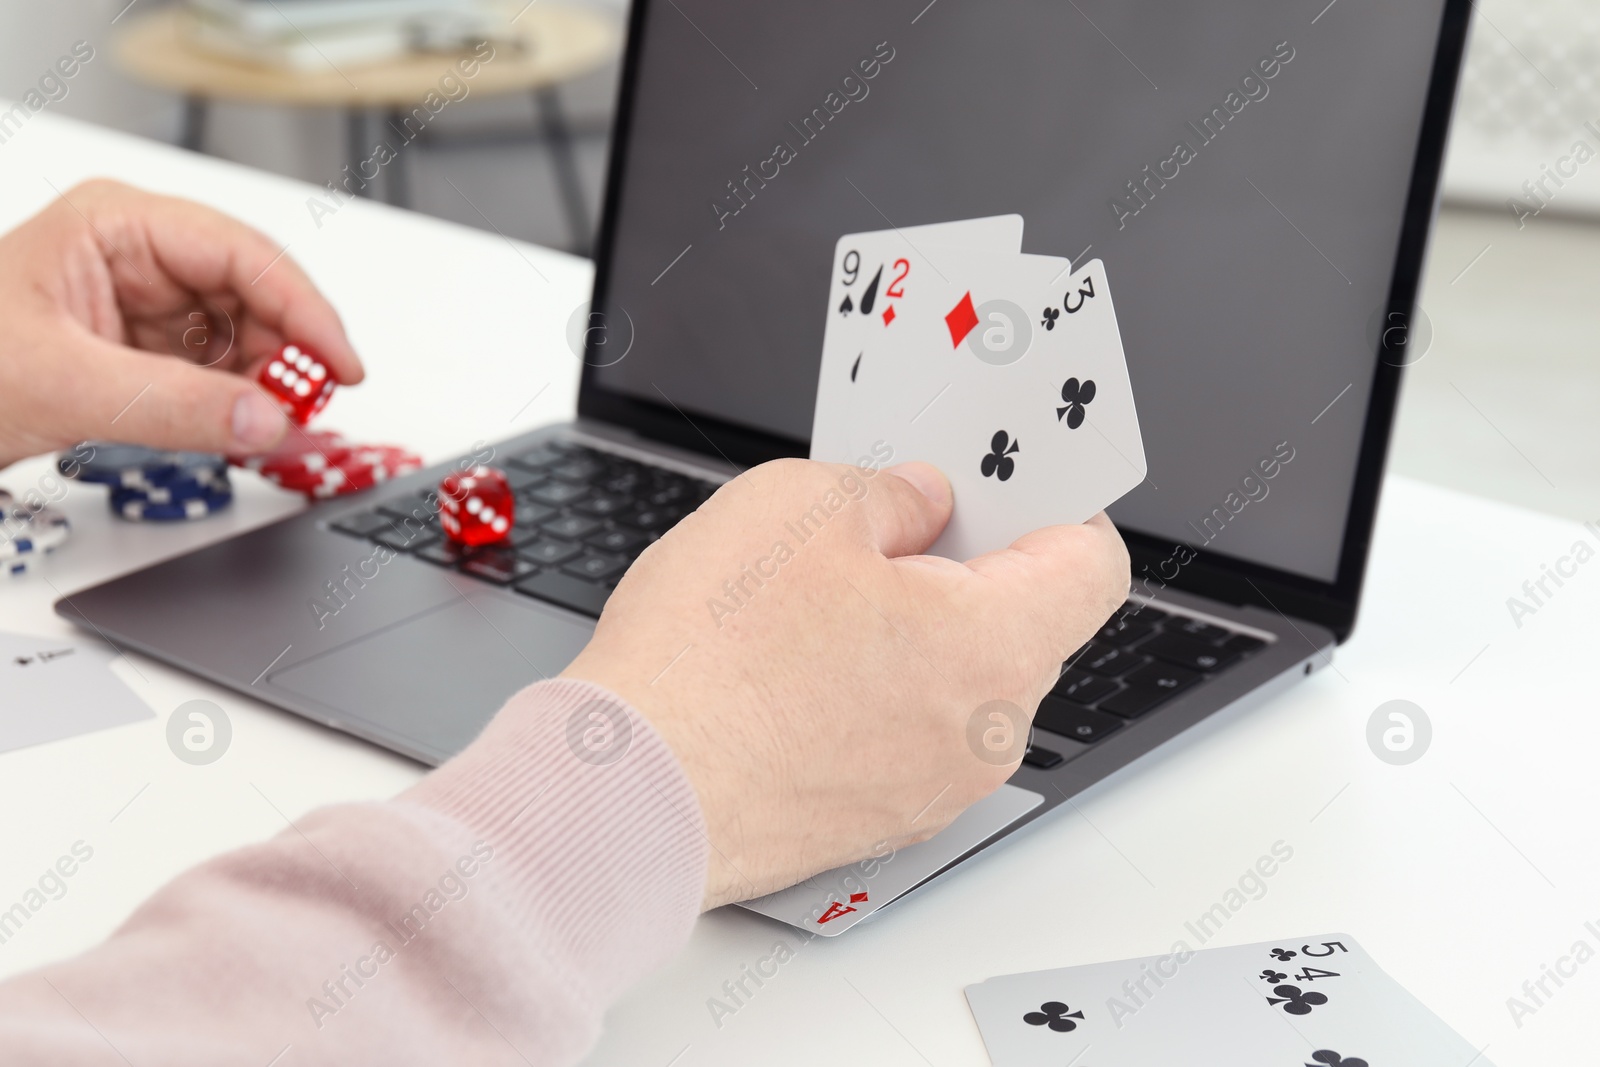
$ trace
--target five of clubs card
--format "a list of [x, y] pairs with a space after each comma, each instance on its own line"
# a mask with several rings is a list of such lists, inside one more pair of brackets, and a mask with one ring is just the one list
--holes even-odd
[[967, 998], [994, 1067], [1147, 1067], [1170, 1064], [1237, 1064], [1252, 1067], [1466, 1067], [1492, 1067], [1487, 1059], [1374, 964], [1349, 934], [1321, 934], [1242, 946], [1193, 951], [1180, 944], [1162, 956], [996, 977], [967, 988]]
[[1076, 268], [1063, 258], [1020, 253], [1023, 219], [1014, 215], [845, 236], [836, 247], [811, 448], [812, 459], [853, 463], [888, 448], [891, 463], [919, 460], [938, 466], [953, 483], [955, 506], [950, 525], [930, 551], [962, 560], [1006, 546], [1034, 528], [1083, 522], [1144, 481], [1147, 465], [1123, 349], [1104, 266], [1097, 260]]

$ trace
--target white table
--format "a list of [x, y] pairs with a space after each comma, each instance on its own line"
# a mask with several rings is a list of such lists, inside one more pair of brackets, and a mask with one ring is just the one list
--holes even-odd
[[[719, 1029], [706, 1003], [790, 931], [736, 910], [706, 917], [687, 952], [613, 1011], [593, 1064], [985, 1064], [961, 989], [989, 975], [1162, 952], [1280, 839], [1295, 855], [1226, 925], [1215, 943], [1239, 943], [1334, 929], [1355, 935], [1390, 972], [1503, 1067], [1588, 1061], [1600, 991], [1600, 960], [1588, 964], [1518, 1030], [1505, 1001], [1581, 938], [1600, 948], [1583, 923], [1600, 919], [1600, 867], [1588, 832], [1600, 803], [1600, 718], [1587, 672], [1600, 626], [1600, 560], [1589, 563], [1518, 630], [1505, 601], [1579, 539], [1600, 540], [1576, 524], [1393, 477], [1386, 488], [1361, 625], [1332, 668], [1249, 714], [1224, 714], [1091, 791], [1057, 817], [964, 872], [843, 938], [807, 945]], [[0, 152], [0, 227], [13, 224], [76, 179], [101, 172], [208, 201], [255, 223], [289, 245], [343, 311], [372, 372], [369, 384], [340, 395], [326, 420], [347, 433], [406, 441], [434, 459], [572, 412], [577, 367], [562, 334], [589, 281], [583, 261], [367, 203], [351, 204], [316, 231], [304, 206], [310, 187], [43, 116]], [[118, 668], [160, 716], [144, 723], [0, 756], [0, 810], [8, 813], [0, 857], [0, 902], [10, 902], [78, 838], [96, 849], [65, 895], [0, 949], [0, 974], [14, 973], [94, 944], [155, 887], [196, 861], [272, 833], [321, 803], [387, 796], [418, 777], [417, 766], [135, 656]], [[117, 523], [94, 492], [67, 499], [77, 537], [44, 576], [64, 593], [289, 511], [295, 505], [263, 486], [244, 484], [233, 515], [176, 531]], [[232, 750], [211, 767], [188, 767], [166, 750], [163, 720], [179, 703], [201, 696], [224, 706], [236, 726]], [[1365, 722], [1377, 704], [1398, 697], [1418, 702], [1433, 718], [1434, 747], [1411, 767], [1386, 766], [1366, 749]], [[61, 635], [50, 586], [34, 578], [0, 587], [0, 629]], [[0, 475], [14, 491], [48, 468], [34, 461]]]

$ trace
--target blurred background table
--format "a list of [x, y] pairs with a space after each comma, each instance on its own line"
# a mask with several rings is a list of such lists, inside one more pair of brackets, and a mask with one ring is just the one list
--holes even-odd
[[[347, 161], [354, 172], [374, 151], [373, 119], [380, 121], [378, 137], [396, 136], [399, 143], [448, 148], [449, 140], [426, 128], [413, 141], [404, 130], [405, 119], [469, 53], [416, 53], [381, 62], [342, 69], [330, 61], [323, 69], [306, 70], [256, 64], [207, 49], [195, 41], [192, 12], [173, 6], [126, 22], [114, 42], [116, 62], [134, 80], [180, 94], [186, 103], [180, 144], [194, 151], [204, 151], [211, 102], [221, 100], [304, 108], [336, 109], [345, 113]], [[541, 138], [548, 148], [573, 250], [586, 255], [591, 231], [588, 208], [560, 95], [561, 87], [614, 61], [620, 49], [620, 34], [613, 20], [593, 11], [531, 3], [519, 11], [504, 9], [517, 46], [497, 45], [497, 55], [466, 82], [472, 95], [532, 94], [538, 127], [526, 135]], [[411, 206], [404, 155], [380, 169], [385, 200], [397, 206]]]

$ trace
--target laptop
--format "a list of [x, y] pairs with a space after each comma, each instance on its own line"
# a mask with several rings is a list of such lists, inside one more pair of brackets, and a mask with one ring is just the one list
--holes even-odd
[[[838, 934], [969, 860], [1218, 712], [1267, 700], [1325, 665], [1354, 626], [1390, 433], [1469, 19], [1469, 0], [1419, 0], [1405, 5], [1209, 0], [1186, 5], [1089, 2], [696, 4], [635, 0], [631, 13], [577, 418], [492, 445], [520, 500], [510, 545], [462, 557], [441, 538], [432, 490], [451, 462], [62, 599], [55, 610], [119, 644], [432, 765], [467, 745], [510, 694], [571, 661], [630, 560], [744, 467], [807, 452], [834, 244], [845, 233], [1014, 213], [1026, 217], [1025, 250], [1102, 259], [1117, 281], [1118, 311], [1149, 462], [1149, 478], [1110, 510], [1132, 549], [1132, 597], [1069, 664], [1039, 711], [1025, 761], [1009, 783], [928, 843], [818, 878], [749, 906], [817, 933]], [[377, 542], [398, 553], [375, 581], [358, 569]], [[337, 625], [320, 628], [316, 599], [338, 611]]]

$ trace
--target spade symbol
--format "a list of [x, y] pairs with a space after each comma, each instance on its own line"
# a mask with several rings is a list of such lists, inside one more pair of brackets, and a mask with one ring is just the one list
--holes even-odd
[[850, 374], [850, 379], [852, 383], [856, 381], [858, 372], [861, 364], [863, 354], [858, 354], [858, 356], [852, 367]]
[[860, 311], [864, 316], [872, 314], [877, 295], [883, 269], [881, 265], [863, 294], [860, 304]]
[[839, 308], [840, 315], [847, 316], [854, 310], [854, 305], [849, 294], [847, 292]]

